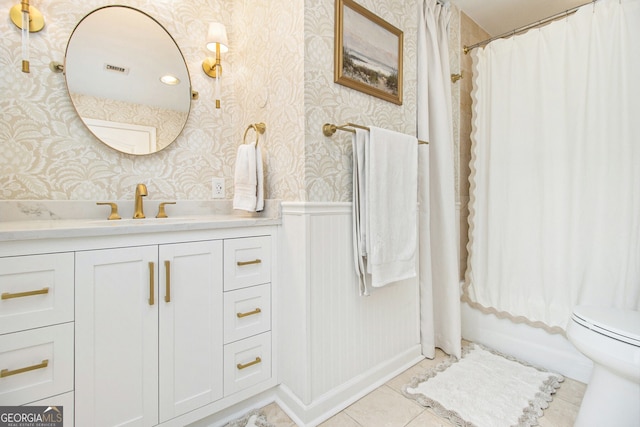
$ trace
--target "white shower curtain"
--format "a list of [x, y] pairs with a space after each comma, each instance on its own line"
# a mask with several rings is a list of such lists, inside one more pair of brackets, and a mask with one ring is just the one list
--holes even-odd
[[562, 333], [575, 304], [638, 309], [640, 298], [640, 100], [640, 0], [601, 0], [581, 8], [573, 15], [510, 39], [496, 41], [474, 52], [474, 125], [472, 143], [469, 260], [463, 299], [475, 307]]
[[452, 115], [448, 41], [449, 7], [432, 0], [419, 1], [418, 46], [417, 63], [418, 68], [417, 85], [417, 127], [418, 139], [430, 142], [429, 146], [421, 145], [419, 151], [419, 167], [420, 278], [421, 335], [422, 353], [432, 359], [435, 355], [435, 347], [439, 347], [447, 353], [461, 358], [461, 331], [460, 298], [458, 274], [459, 268], [456, 225]]

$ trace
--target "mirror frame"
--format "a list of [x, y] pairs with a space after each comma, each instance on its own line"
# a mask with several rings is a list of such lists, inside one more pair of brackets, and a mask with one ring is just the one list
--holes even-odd
[[[85, 126], [95, 138], [109, 147], [121, 153], [138, 156], [154, 154], [163, 150], [175, 142], [184, 131], [190, 115], [192, 107], [192, 101], [195, 99], [192, 87], [191, 75], [183, 53], [176, 41], [169, 31], [156, 19], [147, 13], [134, 7], [123, 5], [105, 5], [97, 8], [89, 12], [78, 21], [70, 35], [65, 50], [64, 72], [66, 88], [72, 104], [76, 113]], [[112, 8], [127, 9], [132, 12], [139, 13], [145, 18], [149, 19], [153, 24], [157, 25], [173, 44], [177, 51], [184, 67], [184, 72], [187, 77], [187, 83], [188, 87], [185, 94], [188, 100], [188, 108], [183, 122], [175, 127], [180, 129], [175, 135], [168, 138], [161, 148], [145, 153], [132, 153], [115, 147], [96, 134], [86, 121], [94, 118], [84, 118], [80, 113], [70, 89], [68, 74], [69, 70], [67, 61], [72, 40], [81, 24], [88, 18], [96, 13]], [[124, 126], [137, 127], [139, 123], [120, 123]], [[123, 102], [129, 102], [116, 99], [116, 101]]]

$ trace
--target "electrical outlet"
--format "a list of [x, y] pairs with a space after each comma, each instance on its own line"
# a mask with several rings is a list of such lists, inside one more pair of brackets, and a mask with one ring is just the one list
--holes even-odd
[[216, 199], [225, 198], [225, 182], [224, 178], [212, 178], [212, 198]]

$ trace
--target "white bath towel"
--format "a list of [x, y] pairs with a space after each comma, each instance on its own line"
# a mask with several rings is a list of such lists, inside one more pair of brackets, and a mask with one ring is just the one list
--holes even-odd
[[[357, 131], [354, 138], [354, 177], [354, 205], [354, 227], [354, 231], [360, 234], [354, 238], [354, 245], [357, 245], [359, 264], [355, 269], [360, 270], [364, 266], [372, 287], [379, 287], [416, 276], [417, 220], [417, 167], [418, 143], [415, 137], [371, 126], [368, 143], [360, 137], [361, 133]], [[366, 274], [361, 277], [361, 293], [368, 294]], [[359, 147], [364, 144], [364, 156], [360, 151]]]
[[352, 215], [354, 258], [354, 265], [359, 281], [359, 287], [360, 295], [369, 295], [371, 291], [370, 284], [371, 278], [367, 272], [366, 261], [366, 213], [365, 184], [365, 148], [369, 143], [369, 132], [361, 129], [357, 129], [352, 140], [353, 164], [353, 200]]
[[263, 174], [262, 155], [259, 147], [254, 143], [240, 145], [237, 152], [234, 179], [234, 189], [233, 208], [253, 212], [260, 211], [264, 208]]

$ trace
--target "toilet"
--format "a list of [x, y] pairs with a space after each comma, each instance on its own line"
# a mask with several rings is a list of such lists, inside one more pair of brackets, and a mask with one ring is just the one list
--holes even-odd
[[602, 426], [631, 427], [640, 427], [640, 311], [587, 306], [575, 306], [566, 330], [568, 340], [582, 353], [593, 361], [593, 370], [575, 423], [575, 427], [598, 427]]

